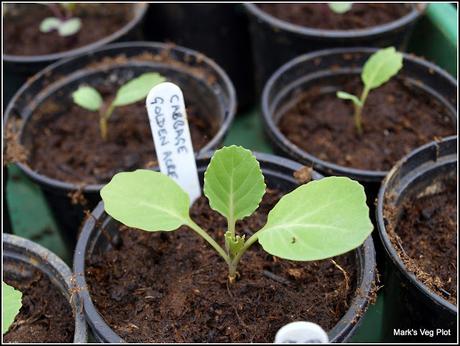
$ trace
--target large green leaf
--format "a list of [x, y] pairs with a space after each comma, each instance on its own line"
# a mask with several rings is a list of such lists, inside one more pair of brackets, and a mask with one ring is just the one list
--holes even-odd
[[91, 87], [87, 86], [80, 86], [72, 95], [74, 103], [75, 103], [81, 107], [91, 111], [98, 111], [102, 105], [103, 101], [102, 97], [97, 90]]
[[2, 281], [2, 334], [6, 333], [13, 322], [20, 309], [22, 305], [22, 293], [18, 290]]
[[387, 48], [378, 50], [376, 53], [372, 54], [365, 64], [361, 76], [363, 82], [366, 88], [370, 90], [378, 87], [385, 83], [392, 77], [397, 74], [403, 65], [403, 55], [396, 51], [394, 47], [389, 47]]
[[124, 85], [119, 89], [115, 98], [111, 106], [122, 106], [134, 103], [144, 99], [148, 94], [152, 87], [156, 85], [165, 81], [166, 79], [158, 73], [146, 73], [130, 81]]
[[373, 227], [369, 217], [369, 210], [366, 204], [366, 196], [363, 187], [357, 182], [345, 177], [328, 177], [301, 186], [283, 197], [269, 213], [267, 224], [260, 230], [259, 241], [262, 246], [268, 253], [285, 259], [303, 261], [319, 260], [345, 253], [361, 245], [371, 232]]
[[229, 220], [234, 221], [239, 220], [252, 214], [257, 208], [265, 192], [265, 185], [263, 176], [258, 162], [254, 156], [250, 151], [239, 146], [232, 145], [221, 149], [215, 152], [205, 173], [204, 184], [204, 192], [209, 200], [211, 208], [217, 211]]
[[179, 185], [169, 177], [161, 173], [148, 170], [137, 170], [133, 172], [124, 172], [116, 174], [108, 184], [101, 189], [101, 194], [106, 212], [115, 219], [130, 227], [138, 228], [147, 231], [171, 231], [175, 230], [182, 225], [187, 223], [189, 219], [189, 197], [187, 193], [183, 191]]

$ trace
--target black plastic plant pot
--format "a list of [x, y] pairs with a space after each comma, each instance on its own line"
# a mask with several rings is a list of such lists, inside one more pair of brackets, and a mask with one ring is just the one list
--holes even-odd
[[[362, 246], [355, 250], [356, 262], [359, 267], [357, 271], [357, 293], [350, 304], [349, 308], [333, 329], [328, 332], [331, 342], [346, 342], [355, 334], [368, 307], [374, 286], [375, 264], [375, 253], [372, 238], [368, 237]], [[89, 287], [86, 278], [86, 259], [95, 254], [103, 252], [111, 247], [109, 238], [115, 240], [119, 231], [119, 224], [104, 212], [104, 205], [102, 201], [93, 212], [92, 217], [88, 218], [82, 229], [74, 256], [74, 272], [78, 287]], [[257, 157], [269, 188], [274, 188], [284, 191], [291, 191], [299, 184], [292, 174], [303, 166], [290, 160], [272, 155], [255, 153]], [[96, 339], [100, 342], [112, 343], [117, 342], [123, 342], [122, 338], [107, 324], [95, 306], [88, 289], [78, 290], [81, 298], [84, 303], [84, 308], [87, 321]], [[210, 161], [211, 153], [207, 153], [196, 160], [200, 179], [202, 185], [204, 173]], [[314, 171], [311, 178], [318, 179], [323, 177]]]
[[[389, 340], [409, 342], [455, 342], [457, 338], [457, 307], [439, 295], [435, 293], [419, 280], [413, 272], [409, 271], [392, 242], [388, 231], [391, 226], [397, 235], [396, 223], [400, 216], [405, 202], [413, 201], [418, 196], [436, 192], [436, 187], [443, 178], [455, 178], [457, 174], [457, 150], [458, 140], [456, 135], [437, 142], [432, 142], [415, 150], [395, 165], [383, 182], [378, 197], [376, 215], [379, 235], [386, 251], [387, 259], [386, 263], [387, 267], [384, 283], [384, 291], [385, 303], [383, 312], [384, 316], [383, 332]], [[398, 337], [397, 331], [412, 330], [417, 330], [417, 335], [412, 334]], [[391, 220], [386, 217], [385, 211], [389, 206], [393, 210]], [[434, 332], [432, 336], [420, 335], [423, 329]]]
[[[135, 42], [131, 43], [118, 43], [107, 46], [88, 54], [58, 62], [43, 70], [22, 87], [10, 103], [6, 111], [7, 122], [17, 118], [24, 120], [22, 126], [17, 129], [21, 144], [29, 149], [32, 135], [33, 126], [29, 126], [37, 110], [43, 102], [52, 97], [67, 98], [82, 83], [100, 82], [109, 83], [112, 77], [128, 80], [134, 76], [147, 72], [157, 72], [181, 86], [186, 101], [193, 101], [202, 111], [201, 119], [215, 129], [215, 135], [201, 148], [202, 152], [213, 149], [220, 145], [224, 138], [234, 117], [236, 106], [235, 92], [232, 84], [223, 70], [211, 60], [199, 53], [185, 48], [160, 43]], [[105, 183], [87, 185], [71, 183], [46, 176], [32, 169], [26, 161], [17, 164], [24, 173], [41, 187], [69, 247], [73, 252], [76, 242], [78, 229], [84, 217], [84, 210], [92, 210], [100, 200], [99, 191]], [[68, 194], [77, 192], [82, 194], [87, 201], [86, 205], [72, 204]], [[153, 147], [153, 140], [144, 144]], [[120, 160], [120, 156], [113, 159]]]
[[394, 46], [403, 50], [416, 22], [423, 12], [424, 6], [410, 4], [411, 11], [397, 20], [381, 25], [365, 29], [341, 31], [337, 30], [327, 30], [304, 27], [277, 18], [262, 10], [257, 4], [245, 3], [244, 5], [250, 18], [250, 28], [253, 47], [254, 65], [256, 76], [256, 86], [260, 93], [264, 84], [271, 74], [283, 64], [295, 57], [304, 53], [338, 47], [381, 47]]
[[[108, 36], [87, 45], [66, 51], [51, 54], [24, 56], [19, 55], [3, 54], [3, 79], [4, 77], [3, 101], [5, 106], [16, 92], [28, 79], [47, 66], [59, 60], [74, 57], [83, 54], [87, 54], [92, 51], [108, 44], [119, 41], [126, 41], [137, 40], [142, 36], [141, 25], [147, 10], [147, 4], [143, 3], [132, 4], [132, 19], [117, 31]], [[23, 4], [15, 6], [31, 6], [31, 4]], [[88, 31], [92, 28], [86, 28]]]
[[196, 3], [192, 4], [180, 3], [151, 3], [149, 7], [144, 25], [145, 35], [149, 40], [171, 42], [199, 51], [216, 61], [228, 74], [236, 88], [239, 110], [252, 106], [255, 102], [252, 61], [251, 56], [251, 46], [248, 25], [248, 21], [241, 4], [228, 4]]
[[18, 280], [26, 280], [32, 275], [32, 271], [38, 271], [47, 276], [55, 288], [64, 296], [71, 306], [75, 319], [73, 343], [87, 343], [87, 327], [83, 312], [83, 308], [79, 298], [75, 293], [75, 283], [70, 269], [59, 257], [47, 249], [36, 243], [18, 236], [7, 234], [3, 234], [3, 253], [2, 257], [3, 265], [3, 277]]
[[[287, 156], [305, 164], [310, 165], [321, 174], [330, 175], [347, 176], [358, 181], [365, 186], [368, 200], [373, 203], [381, 183], [388, 172], [360, 169], [343, 166], [323, 160], [299, 147], [289, 140], [281, 131], [278, 125], [285, 109], [296, 102], [304, 90], [313, 86], [320, 86], [323, 94], [335, 94], [342, 86], [344, 78], [361, 75], [362, 67], [371, 54], [375, 52], [377, 48], [338, 48], [306, 54], [298, 57], [285, 64], [275, 72], [265, 85], [262, 97], [262, 113], [265, 130], [275, 149]], [[398, 78], [438, 101], [444, 106], [452, 120], [452, 130], [456, 125], [457, 83], [449, 74], [435, 65], [419, 58], [405, 54], [402, 69], [398, 74]]]

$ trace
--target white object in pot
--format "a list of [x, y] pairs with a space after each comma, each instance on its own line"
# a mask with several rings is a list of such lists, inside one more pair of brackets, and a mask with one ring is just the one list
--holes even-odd
[[329, 339], [327, 333], [317, 324], [311, 322], [303, 321], [297, 321], [285, 325], [279, 329], [275, 337], [275, 343], [328, 343]]
[[176, 85], [170, 82], [165, 82], [156, 85], [150, 91], [146, 100], [146, 105], [157, 157], [161, 173], [167, 175], [177, 182], [189, 195], [191, 205], [201, 194], [201, 189], [199, 181], [190, 132], [185, 106], [183, 94], [180, 88]]

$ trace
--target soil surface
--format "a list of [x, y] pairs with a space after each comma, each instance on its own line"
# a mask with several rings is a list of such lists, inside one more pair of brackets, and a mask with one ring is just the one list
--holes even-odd
[[41, 21], [46, 18], [55, 16], [49, 7], [43, 5], [31, 4], [8, 7], [7, 14], [3, 16], [4, 21], [3, 25], [4, 31], [4, 54], [27, 56], [42, 55], [66, 51], [90, 44], [106, 37], [117, 31], [127, 24], [133, 17], [132, 5], [122, 4], [78, 4], [77, 6], [73, 16], [81, 19], [82, 23], [81, 29], [74, 35], [63, 37], [58, 34], [56, 30], [47, 33], [43, 33], [39, 30]]
[[[334, 258], [339, 268], [330, 260], [311, 262], [293, 262], [279, 259], [264, 252], [258, 245], [254, 245], [243, 257], [239, 267], [240, 278], [233, 284], [227, 284], [227, 265], [212, 248], [194, 232], [184, 227], [175, 232], [163, 232], [151, 233], [123, 227], [120, 228], [121, 243], [119, 247], [88, 258], [86, 276], [92, 298], [97, 308], [107, 322], [121, 337], [130, 342], [273, 342], [277, 330], [285, 324], [296, 320], [308, 320], [318, 323], [327, 330], [331, 329], [343, 315], [356, 293], [357, 272], [354, 252]], [[226, 225], [224, 218], [210, 209], [207, 200], [203, 196], [193, 204], [191, 217], [216, 239], [222, 240]], [[237, 223], [237, 233], [249, 236], [251, 231], [260, 229], [265, 223], [268, 212], [281, 196], [278, 191], [268, 190], [258, 210], [250, 217]], [[346, 271], [346, 280], [341, 268]]]
[[433, 291], [453, 304], [457, 306], [457, 182], [457, 178], [453, 177], [442, 181], [442, 188], [436, 193], [408, 201], [404, 204], [401, 217], [396, 227], [397, 237], [392, 237], [392, 241], [395, 247], [400, 250], [400, 255], [405, 262], [408, 269], [416, 274], [417, 278], [427, 285]]
[[[28, 164], [39, 173], [52, 178], [83, 185], [88, 184], [106, 183], [117, 172], [157, 166], [152, 135], [144, 102], [138, 102], [129, 106], [116, 107], [108, 122], [108, 136], [107, 140], [102, 139], [99, 126], [99, 114], [84, 109], [71, 101], [71, 96], [64, 93], [54, 96], [40, 105], [34, 113], [25, 135], [32, 142], [24, 143], [29, 153]], [[194, 150], [197, 151], [209, 142], [217, 131], [216, 124], [211, 124], [203, 118], [202, 113], [193, 105], [188, 105], [187, 113]], [[116, 94], [117, 87], [111, 83], [95, 86], [106, 101]]]
[[330, 30], [345, 30], [362, 29], [376, 26], [388, 23], [397, 20], [410, 12], [410, 7], [403, 4], [367, 3], [353, 3], [351, 10], [343, 14], [337, 14], [330, 9], [327, 3], [319, 4], [308, 4], [304, 3], [292, 4], [279, 3], [277, 4], [259, 4], [258, 6], [264, 11], [275, 17], [294, 24], [306, 27]]
[[[19, 278], [4, 277], [5, 282], [19, 290], [23, 293], [22, 300], [22, 306], [8, 332], [3, 335], [3, 341], [7, 343], [73, 343], [75, 321], [73, 315], [72, 309], [69, 303], [66, 299], [51, 282], [47, 276], [36, 270], [32, 271], [30, 277], [25, 278], [22, 276]], [[28, 266], [26, 270], [30, 270]]]
[[[414, 149], [437, 138], [456, 134], [455, 122], [444, 105], [416, 87], [394, 77], [389, 82], [370, 92], [362, 112], [363, 135], [358, 135], [353, 119], [354, 109], [352, 102], [337, 98], [334, 90], [323, 93], [324, 88], [315, 85], [307, 89], [291, 107], [287, 107], [279, 122], [279, 129], [289, 140], [300, 148], [322, 160], [352, 168], [383, 171], [388, 170], [400, 159]], [[362, 83], [359, 76], [347, 77], [338, 78], [334, 82], [339, 89], [357, 95], [361, 95]]]

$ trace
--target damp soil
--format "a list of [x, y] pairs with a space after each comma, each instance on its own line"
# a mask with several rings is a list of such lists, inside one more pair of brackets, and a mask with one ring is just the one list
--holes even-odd
[[4, 42], [4, 53], [11, 55], [30, 56], [51, 54], [70, 50], [90, 44], [106, 37], [121, 29], [133, 18], [133, 6], [126, 4], [81, 4], [79, 3], [76, 8], [74, 16], [80, 18], [82, 22], [82, 26], [77, 34], [65, 37], [60, 36], [55, 30], [48, 33], [43, 33], [39, 31], [40, 24], [44, 18], [55, 16], [48, 6], [32, 4], [9, 5], [7, 13], [3, 16]]
[[[58, 92], [51, 98], [47, 100], [34, 111], [33, 116], [28, 124], [24, 134], [25, 146], [29, 154], [27, 164], [38, 173], [52, 178], [81, 185], [106, 183], [116, 172], [133, 170], [139, 168], [151, 168], [157, 166], [152, 136], [147, 114], [144, 102], [139, 102], [131, 105], [115, 108], [108, 122], [108, 136], [106, 140], [101, 137], [97, 112], [88, 111], [73, 103], [70, 96], [65, 92]], [[207, 144], [217, 132], [217, 125], [205, 120], [204, 111], [193, 104], [188, 104], [186, 108], [194, 150], [197, 151]], [[106, 101], [116, 94], [118, 87], [110, 81], [95, 86]]]
[[[336, 265], [330, 260], [311, 262], [294, 262], [279, 259], [264, 252], [258, 245], [254, 245], [243, 257], [239, 267], [240, 278], [233, 284], [227, 284], [227, 268], [224, 262], [208, 244], [192, 231], [184, 227], [175, 232], [165, 232], [149, 233], [121, 226], [118, 245], [102, 253], [96, 253], [86, 260], [86, 276], [91, 296], [96, 307], [113, 330], [125, 340], [131, 342], [273, 342], [276, 331], [286, 323], [299, 320], [314, 321], [329, 331], [344, 314], [357, 292], [356, 285], [357, 276], [355, 254], [350, 253], [334, 258]], [[227, 221], [209, 207], [207, 199], [200, 197], [191, 208], [191, 217], [216, 239], [222, 239]], [[281, 196], [280, 192], [269, 189], [257, 211], [250, 217], [237, 223], [237, 231], [249, 237], [251, 230], [260, 229], [265, 223], [268, 212]]]
[[416, 276], [434, 292], [451, 303], [457, 306], [457, 180], [455, 176], [438, 181], [436, 193], [408, 200], [403, 205], [401, 214], [395, 228], [396, 234], [390, 233], [392, 242], [409, 271], [414, 272]]
[[306, 27], [330, 30], [344, 30], [363, 29], [385, 24], [397, 20], [410, 12], [410, 6], [403, 4], [375, 3], [353, 3], [351, 10], [344, 14], [335, 14], [329, 7], [327, 3], [318, 4], [311, 4], [303, 3], [291, 4], [280, 3], [276, 4], [259, 4], [258, 6], [264, 11], [275, 17], [294, 24]]
[[322, 160], [344, 166], [359, 169], [383, 171], [389, 170], [397, 161], [414, 149], [428, 142], [456, 133], [454, 118], [445, 106], [415, 85], [395, 77], [382, 86], [370, 92], [362, 112], [363, 135], [358, 135], [353, 118], [354, 108], [351, 102], [336, 98], [336, 90], [342, 90], [360, 96], [362, 89], [362, 82], [358, 76], [336, 77], [333, 87], [316, 85], [307, 89], [290, 104], [280, 110], [281, 116], [278, 125], [281, 131], [290, 141], [306, 152]]
[[8, 330], [3, 336], [3, 342], [10, 343], [73, 343], [74, 329], [75, 322], [70, 304], [52, 283], [48, 277], [39, 271], [28, 268], [22, 271], [27, 274], [26, 276], [10, 277], [7, 273], [4, 278], [5, 282], [14, 287], [22, 292], [22, 306], [13, 323]]

